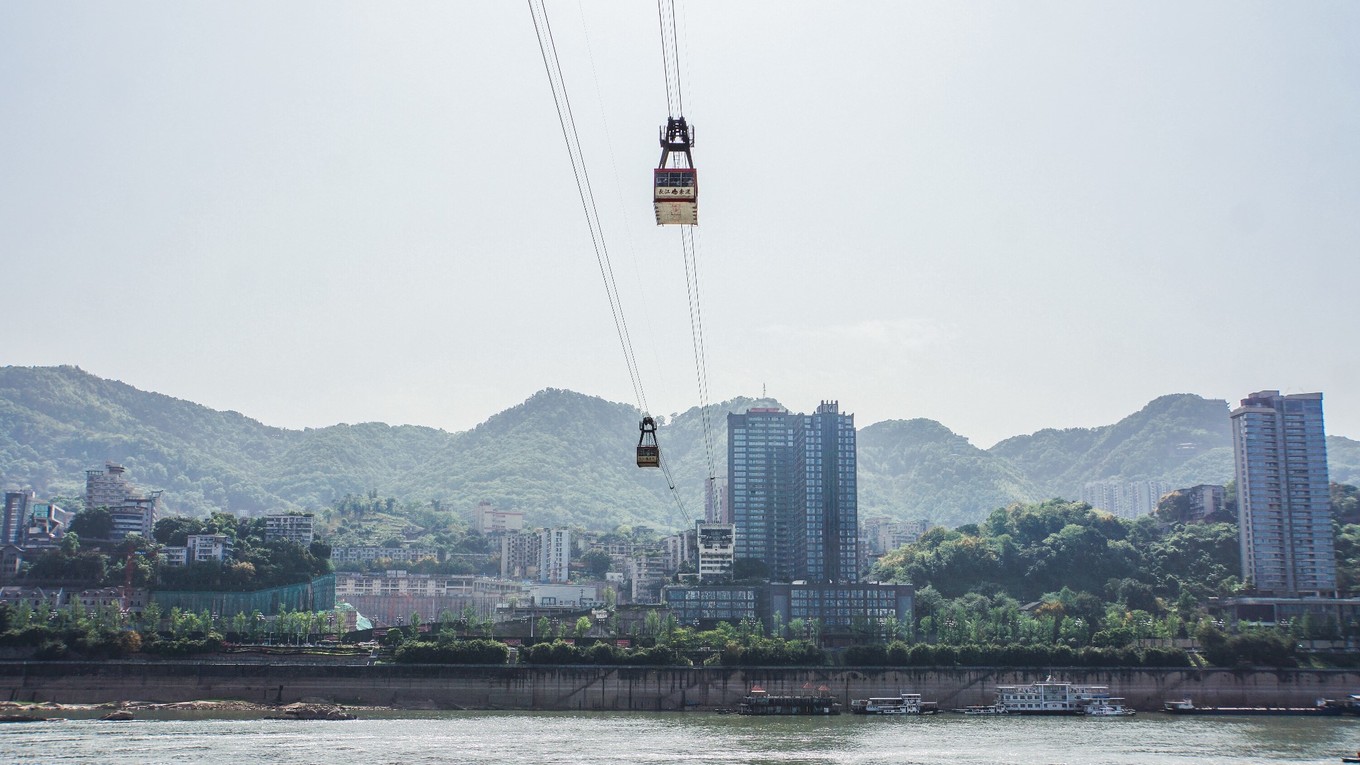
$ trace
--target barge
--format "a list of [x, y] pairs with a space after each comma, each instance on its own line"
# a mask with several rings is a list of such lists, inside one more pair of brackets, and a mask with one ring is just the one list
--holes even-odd
[[736, 711], [741, 715], [768, 716], [816, 716], [837, 715], [841, 714], [841, 704], [836, 696], [822, 693], [807, 695], [772, 695], [761, 688], [753, 688], [749, 694], [743, 698]]
[[1203, 707], [1195, 705], [1190, 698], [1164, 701], [1163, 711], [1170, 714], [1187, 715], [1225, 715], [1248, 716], [1334, 716], [1341, 715], [1345, 710], [1344, 705], [1319, 698], [1314, 706], [1294, 707], [1263, 706], [1241, 707], [1225, 707], [1217, 706]]

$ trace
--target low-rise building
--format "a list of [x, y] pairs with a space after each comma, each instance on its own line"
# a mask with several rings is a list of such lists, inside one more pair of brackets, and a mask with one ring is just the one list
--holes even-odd
[[157, 503], [161, 492], [155, 492], [149, 497], [128, 497], [119, 505], [107, 508], [112, 520], [111, 540], [119, 540], [135, 533], [150, 540], [157, 517]]
[[533, 585], [528, 588], [533, 605], [544, 606], [563, 606], [575, 608], [593, 608], [605, 604], [604, 587], [595, 583], [584, 583], [580, 584], [543, 584]]
[[294, 542], [305, 548], [311, 545], [314, 540], [314, 513], [275, 513], [264, 516], [265, 524], [265, 541], [283, 540]]
[[91, 611], [107, 608], [116, 608], [127, 611], [133, 615], [140, 614], [150, 597], [146, 589], [126, 589], [117, 587], [92, 588], [79, 590], [59, 587], [53, 588], [18, 586], [0, 587], [0, 602], [12, 605], [27, 604], [30, 608], [39, 609], [63, 608], [78, 602], [85, 610]]
[[185, 546], [162, 546], [157, 553], [157, 558], [162, 566], [171, 567], [183, 567], [187, 565], [188, 561], [188, 548]]
[[401, 563], [413, 563], [420, 560], [428, 559], [439, 560], [439, 551], [433, 548], [365, 546], [349, 546], [332, 548], [331, 559], [335, 564], [366, 563], [383, 560]]
[[230, 537], [223, 534], [204, 534], [200, 535], [188, 535], [187, 540], [187, 561], [194, 563], [203, 563], [211, 561], [223, 562], [231, 557], [234, 545]]
[[806, 623], [814, 621], [828, 632], [844, 632], [863, 622], [884, 622], [891, 618], [903, 624], [911, 623], [914, 605], [914, 586], [868, 583], [840, 584], [816, 584], [796, 582], [755, 585], [671, 585], [664, 588], [663, 597], [675, 617], [683, 624], [700, 624], [706, 626], [718, 621], [737, 621], [748, 618], [760, 619], [769, 630], [778, 622], [787, 625], [796, 620]]
[[475, 528], [483, 535], [513, 533], [518, 533], [524, 529], [524, 513], [517, 511], [507, 511], [497, 510], [490, 502], [482, 501], [477, 507], [475, 514]]
[[442, 616], [457, 618], [470, 609], [480, 618], [493, 618], [498, 605], [517, 600], [528, 603], [531, 597], [528, 587], [522, 583], [470, 575], [440, 575], [412, 574], [402, 570], [391, 570], [378, 574], [338, 572], [335, 580], [336, 598], [349, 604], [379, 625], [392, 625], [409, 621], [415, 613], [425, 622], [437, 620]]
[[629, 584], [628, 591], [629, 603], [640, 604], [660, 602], [660, 590], [669, 577], [667, 558], [660, 554], [638, 554], [627, 559], [624, 573]]
[[22, 546], [28, 550], [39, 550], [56, 548], [75, 514], [61, 508], [53, 502], [30, 503], [27, 515], [27, 519], [23, 533]]
[[696, 546], [699, 577], [701, 581], [724, 578], [731, 575], [735, 560], [735, 526], [730, 523], [717, 523], [697, 522], [696, 527]]

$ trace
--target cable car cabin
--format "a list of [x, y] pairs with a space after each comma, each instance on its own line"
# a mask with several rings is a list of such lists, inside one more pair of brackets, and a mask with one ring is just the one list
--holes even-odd
[[649, 416], [643, 418], [639, 427], [641, 432], [637, 450], [637, 467], [659, 467], [660, 453], [656, 438], [656, 425], [654, 419]]
[[657, 225], [697, 225], [697, 174], [694, 168], [663, 168], [654, 169], [654, 205]]

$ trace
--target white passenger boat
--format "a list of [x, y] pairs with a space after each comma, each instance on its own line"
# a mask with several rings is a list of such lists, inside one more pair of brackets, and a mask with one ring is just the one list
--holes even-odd
[[974, 716], [984, 716], [1003, 715], [1007, 714], [1007, 710], [1004, 706], [998, 705], [970, 705], [953, 711], [967, 715]]
[[997, 686], [996, 705], [1005, 708], [1009, 714], [1042, 715], [1086, 715], [1091, 708], [1112, 707], [1112, 702], [1118, 703], [1122, 710], [1122, 699], [1111, 698], [1108, 685], [1084, 685], [1055, 681], [1051, 677], [1044, 681], [1021, 686]]
[[920, 694], [901, 693], [894, 697], [873, 697], [866, 699], [857, 699], [851, 701], [851, 712], [855, 714], [894, 715], [922, 715], [935, 714], [938, 710], [937, 702], [923, 702]]
[[1136, 711], [1123, 705], [1123, 699], [1115, 698], [1110, 698], [1108, 702], [1087, 707], [1086, 712], [1088, 716], [1106, 717], [1123, 716], [1131, 716], [1137, 713]]

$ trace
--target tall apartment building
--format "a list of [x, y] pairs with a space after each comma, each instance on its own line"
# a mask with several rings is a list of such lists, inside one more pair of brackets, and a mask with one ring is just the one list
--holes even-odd
[[1239, 533], [1244, 579], [1259, 591], [1281, 596], [1336, 596], [1337, 578], [1321, 393], [1282, 395], [1274, 389], [1253, 393], [1231, 412], [1239, 518]]
[[565, 527], [555, 529], [541, 529], [538, 533], [540, 539], [538, 577], [540, 582], [562, 583], [570, 579], [571, 541], [570, 530]]
[[536, 577], [539, 570], [541, 538], [536, 532], [507, 534], [501, 537], [501, 576], [510, 579], [518, 579]]
[[728, 414], [728, 496], [736, 534], [736, 557], [764, 561], [772, 578], [779, 581], [850, 582], [858, 581], [858, 532], [856, 466], [856, 434], [852, 415], [839, 413], [837, 402], [823, 402], [812, 415], [794, 414], [778, 408], [753, 408], [742, 414]]
[[0, 519], [0, 544], [21, 545], [23, 541], [24, 531], [27, 523], [28, 507], [35, 497], [34, 492], [27, 491], [9, 491], [5, 492], [3, 515]]
[[668, 572], [677, 572], [696, 562], [696, 552], [697, 542], [695, 529], [685, 529], [676, 534], [665, 537], [662, 541], [666, 556]]
[[1124, 518], [1134, 519], [1154, 512], [1161, 497], [1176, 487], [1162, 481], [1152, 480], [1127, 482], [1111, 481], [1086, 483], [1082, 489], [1081, 501], [1093, 507]]
[[108, 461], [104, 470], [86, 470], [87, 477], [84, 508], [88, 511], [100, 507], [112, 508], [120, 506], [130, 496], [138, 496], [135, 486], [124, 477], [125, 468]]
[[728, 501], [728, 486], [726, 477], [711, 477], [705, 485], [705, 521], [709, 523], [732, 523], [730, 508]]
[[113, 519], [112, 539], [120, 539], [134, 532], [150, 539], [156, 519], [158, 501], [161, 491], [152, 492], [149, 496], [142, 495], [133, 484], [124, 477], [125, 467], [108, 462], [104, 470], [86, 470], [85, 510], [90, 510], [101, 507], [108, 509]]

